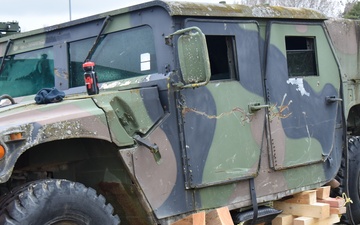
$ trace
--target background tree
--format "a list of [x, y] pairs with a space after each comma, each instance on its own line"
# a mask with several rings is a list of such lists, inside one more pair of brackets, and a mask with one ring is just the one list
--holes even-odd
[[357, 0], [302, 0], [235, 0], [235, 3], [242, 4], [251, 5], [266, 4], [276, 6], [299, 7], [307, 8], [311, 8], [319, 11], [330, 17], [337, 17], [342, 15], [346, 4], [357, 2]]
[[353, 2], [355, 3], [350, 3], [345, 7], [344, 14], [344, 18], [351, 19], [360, 19], [360, 2]]

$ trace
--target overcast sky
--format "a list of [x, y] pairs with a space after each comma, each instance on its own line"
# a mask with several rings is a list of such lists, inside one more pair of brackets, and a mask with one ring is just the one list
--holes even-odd
[[[69, 13], [70, 9], [69, 4], [71, 1], [71, 16], [72, 20], [92, 15], [117, 9], [131, 5], [142, 3], [148, 0], [55, 0], [1, 0], [0, 15], [0, 22], [18, 21], [22, 32], [23, 32], [69, 21], [70, 19]], [[208, 2], [217, 3], [221, 0], [190, 0], [194, 2]]]

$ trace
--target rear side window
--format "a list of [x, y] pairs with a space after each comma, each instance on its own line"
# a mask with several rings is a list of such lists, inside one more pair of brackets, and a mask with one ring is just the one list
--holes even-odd
[[316, 58], [316, 41], [315, 37], [290, 36], [285, 36], [286, 50], [288, 69], [289, 77], [304, 76], [317, 76], [318, 72]]
[[[39, 90], [46, 87], [49, 88], [54, 87], [54, 64], [53, 53], [52, 48], [47, 48], [34, 51], [22, 53], [14, 55], [5, 56], [3, 66], [0, 73], [0, 94], [8, 94], [14, 97], [36, 94]], [[0, 58], [0, 62], [4, 59], [2, 58]]]
[[[91, 61], [95, 62], [96, 66], [95, 66], [99, 82], [105, 82], [118, 80], [135, 77], [143, 75], [157, 72], [156, 59], [153, 34], [151, 27], [147, 26], [143, 26], [105, 35], [100, 42], [93, 55]], [[69, 46], [70, 70], [70, 87], [75, 87], [84, 85], [82, 65], [96, 38], [89, 39], [73, 42]]]

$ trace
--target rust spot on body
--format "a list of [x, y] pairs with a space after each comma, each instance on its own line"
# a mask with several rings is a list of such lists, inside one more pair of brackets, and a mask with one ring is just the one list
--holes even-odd
[[241, 122], [243, 123], [247, 123], [251, 122], [252, 118], [252, 115], [250, 114], [245, 110], [239, 107], [236, 107], [231, 110], [227, 112], [222, 112], [221, 114], [217, 115], [210, 115], [205, 112], [202, 112], [195, 109], [194, 108], [184, 107], [182, 110], [182, 114], [184, 117], [187, 113], [192, 112], [199, 115], [204, 116], [209, 119], [220, 119], [223, 117], [231, 115], [235, 113], [240, 113], [241, 117]]

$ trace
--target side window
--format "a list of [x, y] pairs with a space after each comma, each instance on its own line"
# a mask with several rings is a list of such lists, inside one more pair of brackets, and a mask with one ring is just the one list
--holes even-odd
[[304, 76], [318, 76], [318, 71], [316, 57], [317, 56], [316, 51], [316, 37], [290, 36], [285, 36], [286, 49], [286, 53], [288, 69], [288, 73], [289, 77]]
[[53, 53], [52, 48], [47, 48], [38, 50], [14, 55], [10, 55], [5, 57], [2, 69], [0, 75], [0, 94], [8, 94], [14, 97], [36, 94], [41, 88], [47, 87], [49, 88], [54, 87], [54, 64]]
[[235, 41], [234, 37], [230, 36], [218, 36], [210, 35], [206, 37], [207, 45], [208, 49], [211, 68], [211, 80], [231, 79], [235, 79], [235, 58], [234, 53], [235, 45]]
[[[105, 82], [119, 80], [157, 72], [157, 67], [153, 33], [151, 27], [147, 26], [143, 26], [105, 35], [96, 49], [91, 60], [95, 62], [98, 76], [99, 82]], [[70, 70], [70, 87], [75, 87], [84, 85], [82, 64], [86, 57], [94, 42], [95, 38], [93, 38], [70, 43], [69, 48]]]

